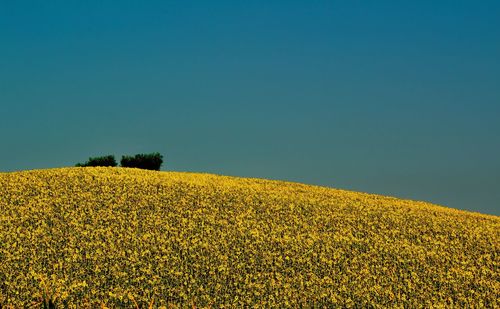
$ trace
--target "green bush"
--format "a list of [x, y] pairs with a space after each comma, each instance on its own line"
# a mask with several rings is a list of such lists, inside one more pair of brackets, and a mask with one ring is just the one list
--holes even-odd
[[122, 156], [121, 162], [121, 166], [124, 167], [138, 168], [152, 170], [159, 170], [163, 162], [163, 156], [159, 153], [152, 153], [150, 154], [137, 154], [134, 156]]
[[96, 166], [107, 166], [116, 167], [117, 165], [114, 155], [108, 155], [106, 156], [105, 156], [89, 158], [87, 162], [83, 163], [77, 163], [76, 165], [77, 167]]

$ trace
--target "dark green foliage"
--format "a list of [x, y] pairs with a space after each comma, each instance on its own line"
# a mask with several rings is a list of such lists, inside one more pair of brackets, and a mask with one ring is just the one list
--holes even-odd
[[134, 156], [122, 156], [121, 163], [121, 167], [131, 167], [152, 170], [159, 170], [163, 162], [163, 156], [159, 153], [153, 153], [149, 154], [137, 154]]
[[91, 166], [107, 166], [116, 167], [117, 165], [114, 155], [109, 155], [107, 156], [103, 156], [99, 157], [89, 158], [87, 162], [83, 163], [79, 163], [74, 166], [80, 167]]

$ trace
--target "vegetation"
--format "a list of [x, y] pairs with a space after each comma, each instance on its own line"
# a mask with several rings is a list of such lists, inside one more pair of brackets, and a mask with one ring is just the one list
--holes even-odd
[[[137, 154], [134, 156], [122, 156], [121, 163], [120, 161], [122, 167], [138, 168], [143, 169], [151, 170], [155, 170], [159, 171], [163, 162], [163, 157], [160, 153], [156, 153], [144, 154]], [[96, 167], [100, 166], [107, 167], [116, 167], [117, 165], [115, 158], [113, 155], [106, 156], [90, 158], [87, 162], [83, 163], [78, 163], [74, 166], [79, 167]]]
[[150, 154], [138, 154], [134, 156], [122, 156], [121, 163], [121, 167], [128, 167], [145, 169], [150, 170], [159, 170], [163, 162], [163, 156], [159, 153], [152, 153]]
[[214, 307], [396, 307], [401, 308], [430, 307], [499, 307], [500, 275], [500, 218], [441, 207], [425, 203], [293, 183], [189, 173], [159, 172], [130, 169], [97, 167], [84, 169], [72, 168], [6, 173], [0, 173], [0, 305], [25, 308], [35, 303], [68, 307]]
[[110, 167], [116, 167], [117, 165], [114, 155], [106, 155], [108, 156], [94, 157], [89, 158], [87, 162], [83, 163], [77, 163], [76, 166], [79, 167], [95, 167], [99, 166]]

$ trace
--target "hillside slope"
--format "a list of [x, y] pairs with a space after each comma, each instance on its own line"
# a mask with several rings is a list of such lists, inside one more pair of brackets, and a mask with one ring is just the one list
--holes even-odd
[[44, 290], [60, 305], [93, 307], [104, 305], [111, 307], [139, 305], [146, 306], [153, 300], [155, 306], [181, 305], [241, 307], [245, 305], [284, 307], [303, 304], [329, 307], [368, 306], [475, 306], [498, 307], [500, 284], [500, 217], [455, 210], [426, 203], [294, 183], [190, 173], [158, 172], [119, 168], [65, 168], [0, 174], [0, 304], [25, 307], [40, 299]]

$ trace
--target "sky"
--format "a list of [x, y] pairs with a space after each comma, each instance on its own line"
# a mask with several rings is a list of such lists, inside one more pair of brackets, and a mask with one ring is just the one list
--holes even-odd
[[455, 208], [500, 215], [500, 1], [303, 1], [114, 1], [96, 0], [0, 1], [0, 172], [70, 166], [94, 156], [114, 154], [119, 161], [121, 155], [160, 152], [165, 156], [164, 170], [200, 172], [284, 180], [426, 201]]

